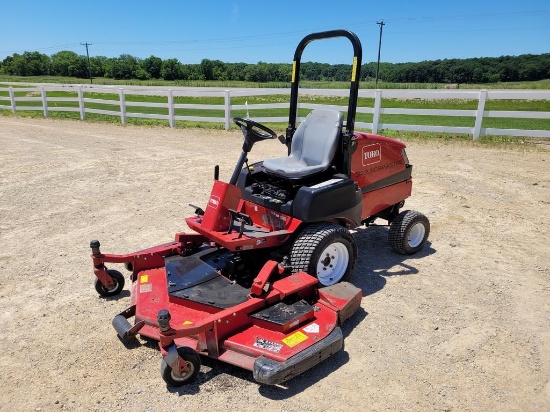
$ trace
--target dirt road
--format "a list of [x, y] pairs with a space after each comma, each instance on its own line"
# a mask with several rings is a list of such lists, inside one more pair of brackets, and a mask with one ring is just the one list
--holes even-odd
[[[159, 374], [160, 355], [155, 346], [143, 340], [127, 349], [117, 338], [110, 322], [130, 301], [127, 290], [117, 299], [101, 300], [94, 289], [89, 240], [99, 238], [104, 252], [124, 253], [172, 240], [174, 233], [185, 228], [183, 218], [193, 213], [187, 203], [206, 204], [215, 164], [220, 163], [222, 179], [228, 179], [242, 143], [239, 132], [136, 127], [9, 117], [0, 117], [0, 372], [0, 409], [8, 411], [106, 410], [169, 411], [345, 411], [358, 410], [389, 411], [550, 411], [550, 152], [541, 148], [496, 148], [463, 143], [409, 143], [408, 155], [414, 166], [414, 190], [407, 207], [424, 212], [431, 220], [432, 232], [426, 249], [412, 258], [394, 254], [387, 243], [385, 226], [358, 230], [355, 236], [360, 248], [358, 267], [351, 280], [363, 290], [362, 308], [345, 326], [345, 351], [280, 387], [263, 387], [252, 380], [251, 373], [206, 359], [197, 383], [179, 389], [167, 388]], [[263, 142], [254, 147], [252, 160], [285, 153], [279, 142]]]

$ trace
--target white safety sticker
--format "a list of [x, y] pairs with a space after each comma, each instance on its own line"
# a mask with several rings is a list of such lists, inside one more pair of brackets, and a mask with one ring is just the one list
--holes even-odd
[[311, 324], [306, 327], [302, 329], [305, 330], [303, 331], [310, 333], [319, 333], [320, 328], [318, 324], [314, 323]]

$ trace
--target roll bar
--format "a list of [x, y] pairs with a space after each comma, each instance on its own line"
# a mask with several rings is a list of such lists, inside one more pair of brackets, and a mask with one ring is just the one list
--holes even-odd
[[296, 129], [296, 125], [300, 69], [301, 56], [306, 46], [313, 41], [341, 37], [345, 37], [349, 39], [352, 44], [354, 53], [351, 77], [348, 111], [346, 119], [346, 129], [348, 135], [353, 135], [356, 112], [360, 77], [362, 58], [362, 47], [359, 39], [355, 33], [345, 30], [334, 30], [309, 34], [301, 40], [295, 51], [292, 69], [292, 77], [289, 118], [289, 123], [286, 132], [286, 143], [289, 149], [291, 145], [292, 137]]

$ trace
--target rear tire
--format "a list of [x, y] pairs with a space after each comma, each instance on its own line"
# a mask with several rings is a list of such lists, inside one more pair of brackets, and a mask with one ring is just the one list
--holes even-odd
[[423, 248], [428, 238], [430, 231], [430, 224], [428, 218], [419, 212], [411, 210], [401, 212], [391, 223], [388, 235], [388, 240], [392, 248], [398, 253], [411, 255], [417, 252]]
[[174, 374], [172, 368], [168, 365], [164, 359], [161, 362], [161, 376], [168, 386], [180, 387], [193, 381], [197, 376], [199, 372], [201, 364], [200, 357], [196, 351], [188, 347], [178, 347], [177, 350], [178, 354], [187, 364], [187, 373], [181, 377]]
[[347, 279], [355, 269], [357, 257], [357, 247], [354, 239], [350, 232], [343, 226], [333, 223], [316, 223], [308, 226], [300, 233], [293, 244], [290, 254], [290, 263], [294, 272], [303, 271], [318, 278], [319, 282], [322, 286], [329, 286]]

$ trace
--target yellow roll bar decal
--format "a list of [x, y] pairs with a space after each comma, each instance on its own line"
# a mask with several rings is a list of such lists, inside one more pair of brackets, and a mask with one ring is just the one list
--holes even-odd
[[296, 82], [295, 81], [295, 77], [296, 65], [296, 61], [293, 61], [292, 68], [292, 83]]
[[357, 63], [357, 58], [355, 55], [354, 57], [352, 70], [351, 81], [354, 82], [356, 81], [356, 77]]

